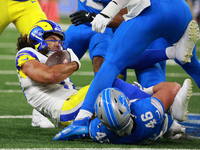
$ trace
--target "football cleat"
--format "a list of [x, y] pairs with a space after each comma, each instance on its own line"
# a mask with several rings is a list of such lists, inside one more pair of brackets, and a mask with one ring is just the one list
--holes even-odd
[[187, 117], [188, 111], [187, 111], [189, 100], [192, 95], [192, 81], [190, 79], [186, 79], [183, 84], [183, 85], [177, 94], [171, 107], [172, 108], [172, 112], [174, 119], [175, 119], [181, 122], [187, 120]]
[[53, 140], [67, 140], [67, 141], [69, 140], [78, 139], [86, 137], [90, 136], [89, 135], [89, 127], [90, 119], [91, 118], [87, 117], [82, 120], [77, 120], [75, 121], [70, 125], [54, 136]]
[[190, 21], [183, 35], [178, 42], [174, 45], [176, 47], [174, 47], [176, 51], [175, 53], [176, 59], [180, 61], [181, 64], [185, 64], [186, 63], [191, 62], [191, 58], [193, 55], [192, 53], [196, 43], [198, 40], [200, 36], [199, 27], [196, 21], [192, 20], [193, 21]]

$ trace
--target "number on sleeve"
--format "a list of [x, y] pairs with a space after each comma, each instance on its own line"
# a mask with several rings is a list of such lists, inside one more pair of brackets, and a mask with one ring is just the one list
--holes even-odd
[[[155, 119], [153, 119], [153, 115], [152, 112], [149, 111], [147, 112], [146, 113], [141, 115], [141, 119], [143, 122], [150, 121], [144, 125], [148, 128], [154, 128], [156, 123], [157, 123]], [[152, 119], [154, 120], [151, 120]]]

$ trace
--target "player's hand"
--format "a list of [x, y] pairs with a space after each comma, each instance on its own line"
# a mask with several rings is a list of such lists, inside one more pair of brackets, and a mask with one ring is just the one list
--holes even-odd
[[81, 11], [78, 11], [74, 13], [69, 16], [71, 19], [72, 24], [76, 25], [75, 26], [89, 22], [93, 21], [94, 17], [95, 19], [96, 14], [94, 13], [90, 13], [84, 10], [79, 10]]
[[81, 64], [78, 58], [75, 53], [74, 53], [72, 49], [68, 48], [67, 50], [70, 54], [71, 58], [71, 62], [75, 61], [78, 65], [78, 69], [80, 69], [81, 65]]
[[140, 85], [142, 84], [137, 83], [139, 82], [134, 81], [133, 85], [140, 89], [141, 90], [143, 90], [142, 86]]
[[96, 15], [96, 16], [92, 22], [91, 21], [92, 26], [92, 30], [97, 32], [104, 33], [105, 30], [107, 26], [111, 21], [112, 19], [105, 15], [100, 13], [101, 14]]

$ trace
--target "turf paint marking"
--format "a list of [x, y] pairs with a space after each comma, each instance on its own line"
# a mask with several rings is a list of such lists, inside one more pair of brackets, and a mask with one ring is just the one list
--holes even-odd
[[[27, 149], [20, 148], [22, 149], [18, 148], [16, 149], [0, 149], [1, 150], [108, 150], [108, 148], [94, 148], [96, 149], [92, 148], [55, 148], [57, 149], [51, 148], [27, 148], [29, 149], [25, 148]], [[162, 148], [128, 148], [128, 150], [176, 150], [174, 149], [170, 149], [166, 148], [160, 149]], [[109, 150], [124, 150], [124, 148], [109, 148]], [[178, 150], [192, 150], [190, 149], [175, 149]], [[200, 150], [200, 149], [194, 149], [196, 150]]]

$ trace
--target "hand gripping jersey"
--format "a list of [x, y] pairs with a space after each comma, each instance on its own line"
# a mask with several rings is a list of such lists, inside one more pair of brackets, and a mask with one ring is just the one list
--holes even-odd
[[28, 103], [34, 108], [43, 113], [44, 115], [49, 117], [53, 119], [56, 123], [60, 121], [60, 115], [62, 108], [63, 105], [66, 99], [72, 95], [77, 93], [77, 90], [74, 89], [74, 85], [73, 84], [70, 80], [71, 79], [67, 78], [59, 84], [45, 84], [37, 82], [36, 82], [32, 80], [22, 72], [21, 67], [24, 63], [30, 60], [37, 60], [42, 63], [45, 63], [47, 59], [48, 58], [35, 50], [31, 48], [27, 47], [28, 48], [24, 48], [17, 53], [16, 58], [16, 69], [17, 67], [19, 81], [21, 85], [23, 91]]

